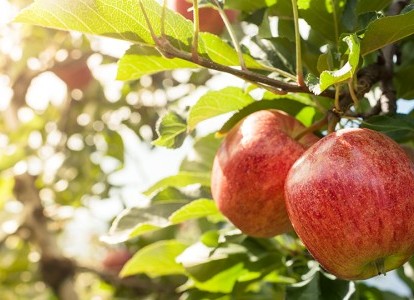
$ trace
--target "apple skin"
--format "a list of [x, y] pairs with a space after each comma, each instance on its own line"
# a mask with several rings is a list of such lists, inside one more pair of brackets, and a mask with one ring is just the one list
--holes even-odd
[[220, 211], [237, 227], [245, 234], [257, 237], [271, 237], [292, 230], [285, 207], [284, 194], [284, 183], [289, 169], [308, 147], [320, 139], [312, 134], [307, 134], [298, 141], [292, 138], [306, 128], [301, 123], [291, 116], [280, 111], [274, 110], [262, 110], [249, 115], [233, 128], [224, 139], [215, 157], [212, 172], [211, 191]]
[[65, 82], [69, 90], [77, 89], [84, 90], [87, 88], [93, 79], [93, 76], [85, 60], [74, 61], [69, 63], [65, 63], [61, 65], [53, 67], [51, 70], [62, 80]]
[[400, 146], [388, 137], [378, 132], [367, 129], [354, 129], [340, 130], [325, 137], [308, 149], [292, 167], [286, 180], [285, 192], [286, 205], [291, 222], [296, 232], [315, 259], [328, 271], [339, 278], [350, 280], [366, 279], [400, 266], [410, 258], [414, 252], [414, 166]]
[[109, 251], [104, 258], [102, 262], [102, 265], [105, 270], [111, 272], [118, 274], [121, 270], [125, 264], [132, 256], [131, 252], [127, 249], [115, 249], [110, 251]]
[[[199, 10], [200, 27], [200, 31], [204, 32], [208, 32], [217, 35], [219, 35], [223, 33], [225, 27], [224, 23], [221, 18], [219, 12], [213, 8], [207, 7], [200, 7]], [[189, 10], [193, 5], [191, 0], [189, 2], [186, 0], [168, 0], [167, 5], [169, 8], [179, 13], [187, 19], [193, 21], [193, 11]], [[234, 10], [226, 10], [226, 14], [230, 22], [234, 22], [236, 20], [238, 13]]]

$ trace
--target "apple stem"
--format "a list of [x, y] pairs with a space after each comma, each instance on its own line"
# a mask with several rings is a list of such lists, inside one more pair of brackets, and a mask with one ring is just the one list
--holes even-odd
[[386, 276], [385, 265], [385, 260], [384, 258], [380, 258], [376, 260], [375, 261], [374, 263], [378, 273], [378, 275], [384, 274], [382, 275]]
[[299, 16], [298, 9], [297, 0], [291, 0], [293, 9], [294, 23], [295, 35], [296, 57], [296, 70], [297, 82], [299, 86], [306, 86], [304, 79], [303, 73], [302, 58], [301, 42], [301, 38], [299, 30]]
[[199, 24], [199, 15], [198, 0], [193, 0], [193, 10], [194, 30], [194, 34], [192, 46], [192, 55], [195, 62], [199, 61], [198, 60], [199, 54], [198, 56], [199, 31], [200, 33]]

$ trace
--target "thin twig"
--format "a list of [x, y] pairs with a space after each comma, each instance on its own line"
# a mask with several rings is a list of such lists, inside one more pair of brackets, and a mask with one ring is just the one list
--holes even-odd
[[301, 38], [299, 30], [299, 17], [298, 13], [297, 0], [292, 0], [293, 13], [294, 19], [295, 34], [296, 56], [296, 71], [297, 81], [298, 85], [303, 86], [305, 86], [304, 78], [303, 74], [302, 57], [301, 42]]
[[239, 43], [239, 42], [236, 36], [228, 18], [225, 12], [225, 11], [217, 0], [213, 0], [223, 21], [232, 41], [234, 47], [238, 55], [240, 66], [243, 70], [247, 70], [247, 69]]

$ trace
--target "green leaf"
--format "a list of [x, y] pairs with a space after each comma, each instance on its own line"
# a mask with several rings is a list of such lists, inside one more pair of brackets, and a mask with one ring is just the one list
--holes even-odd
[[186, 245], [176, 240], [167, 240], [165, 241], [159, 241], [149, 245], [141, 249], [128, 261], [120, 272], [120, 276], [124, 277], [141, 273], [145, 274], [152, 278], [162, 276], [168, 275], [185, 274], [185, 270], [181, 265], [176, 262], [176, 257], [186, 249]]
[[[332, 1], [318, 0], [298, 0], [299, 15], [315, 30], [322, 35], [327, 39], [335, 43], [337, 42], [337, 37], [335, 31], [337, 31], [339, 36], [343, 31], [342, 25], [340, 22], [340, 18], [345, 1], [342, 0], [338, 1], [334, 1], [336, 8], [332, 7]], [[334, 16], [334, 8], [335, 12], [336, 18]]]
[[3, 209], [5, 203], [9, 200], [13, 198], [13, 190], [15, 182], [14, 178], [11, 176], [6, 176], [4, 173], [0, 178], [0, 209]]
[[[200, 42], [200, 46], [199, 53], [203, 56], [217, 63], [228, 66], [240, 66], [238, 53], [224, 40], [217, 36], [207, 32], [202, 32], [199, 34]], [[250, 69], [267, 70], [267, 67], [257, 61], [249, 55], [245, 54], [243, 56], [246, 66]]]
[[162, 229], [171, 225], [168, 219], [172, 213], [188, 202], [184, 201], [174, 201], [168, 202], [163, 202], [157, 203], [145, 208], [137, 207], [133, 207], [126, 209], [116, 217], [107, 235], [101, 238], [104, 242], [112, 244], [123, 242], [146, 233], [157, 230]]
[[27, 154], [24, 148], [20, 147], [14, 149], [14, 151], [10, 153], [10, 152], [5, 149], [0, 149], [0, 171], [3, 171], [13, 167], [14, 165], [25, 158]]
[[218, 91], [211, 91], [202, 96], [199, 100], [190, 110], [188, 120], [188, 126], [189, 130], [195, 129], [196, 125], [205, 120], [222, 114], [238, 110], [242, 108], [255, 101], [249, 94], [245, 93], [242, 89], [234, 87], [229, 87]]
[[348, 60], [339, 70], [329, 71], [323, 71], [320, 76], [319, 84], [311, 86], [313, 92], [317, 95], [321, 93], [329, 87], [333, 85], [347, 80], [353, 77], [358, 67], [360, 54], [359, 38], [354, 34], [347, 36], [343, 39], [347, 44], [349, 49]]
[[414, 87], [412, 79], [414, 72], [414, 62], [409, 63], [407, 62], [396, 70], [394, 76], [394, 85], [396, 89], [397, 93], [397, 98], [400, 98], [408, 100], [410, 99], [414, 99]]
[[133, 45], [118, 62], [118, 67], [117, 80], [133, 80], [138, 79], [142, 76], [148, 74], [153, 74], [158, 72], [182, 68], [195, 68], [200, 67], [195, 64], [181, 59], [175, 58], [170, 59], [163, 56], [155, 48], [138, 45]]
[[169, 148], [177, 148], [181, 146], [185, 140], [187, 127], [185, 120], [181, 116], [174, 112], [170, 111], [165, 115], [161, 118], [157, 125], [157, 132], [159, 137], [151, 143], [154, 145], [159, 146], [163, 146]]
[[[115, 3], [109, 0], [82, 1], [64, 0], [57, 1], [51, 0], [38, 0], [20, 12], [14, 21], [58, 29], [67, 30], [73, 30], [85, 33], [105, 36], [133, 42], [154, 45], [145, 17], [138, 1], [119, 1]], [[192, 31], [192, 27], [191, 22], [187, 20], [180, 15], [167, 9], [164, 22], [165, 31], [165, 35], [170, 37], [171, 42], [180, 49], [190, 49], [191, 45]], [[160, 36], [161, 30], [161, 24], [160, 20], [162, 12], [162, 7], [154, 0], [141, 0], [156, 35]]]
[[370, 12], [374, 12], [382, 10], [392, 2], [392, 0], [372, 0], [368, 1], [358, 1], [356, 9], [357, 14], [362, 14]]
[[108, 146], [108, 150], [106, 154], [109, 156], [113, 157], [120, 161], [122, 164], [124, 161], [124, 145], [123, 140], [121, 136], [118, 132], [110, 130], [108, 130], [103, 133], [106, 142]]
[[193, 146], [189, 151], [188, 155], [183, 160], [180, 167], [180, 171], [193, 172], [200, 172], [209, 173], [212, 168], [215, 155], [221, 143], [221, 139], [215, 137], [215, 134], [210, 134], [196, 140]]
[[303, 103], [297, 100], [297, 95], [287, 95], [279, 98], [279, 97], [274, 100], [264, 100], [255, 102], [249, 105], [242, 109], [231, 117], [221, 128], [218, 133], [223, 135], [230, 131], [235, 125], [250, 114], [257, 111], [267, 109], [276, 109], [284, 111], [293, 116], [299, 113], [303, 108], [308, 107]]
[[238, 263], [213, 276], [209, 280], [205, 281], [195, 281], [195, 287], [201, 290], [212, 292], [230, 293], [233, 289], [234, 286], [240, 277], [248, 271], [244, 269], [243, 263]]
[[156, 192], [168, 187], [183, 187], [194, 184], [199, 184], [207, 186], [210, 186], [210, 175], [207, 173], [197, 173], [185, 172], [181, 172], [175, 175], [162, 179], [156, 183], [146, 190], [143, 194], [148, 196]]
[[275, 0], [263, 0], [249, 1], [231, 0], [227, 0], [226, 3], [229, 7], [247, 12], [253, 12], [260, 9], [265, 7], [269, 7], [276, 4], [279, 1]]
[[380, 300], [409, 300], [409, 298], [400, 296], [392, 292], [387, 291], [383, 291], [379, 289], [374, 287], [368, 286], [362, 283], [357, 284], [357, 289], [358, 299]]
[[248, 272], [243, 265], [247, 262], [247, 250], [246, 248], [236, 244], [227, 244], [217, 248], [210, 248], [199, 242], [186, 249], [177, 259], [183, 265], [193, 281], [194, 286], [199, 289], [211, 292], [218, 292], [227, 293], [231, 292], [239, 277]]
[[[350, 281], [340, 280], [336, 280], [328, 277], [321, 272], [317, 271], [311, 278], [307, 280], [297, 284], [292, 285], [287, 288], [286, 296], [286, 300], [301, 300], [316, 299], [325, 300], [340, 299], [344, 299], [348, 300], [355, 294], [356, 290], [354, 282]], [[314, 272], [313, 270], [310, 272]]]
[[414, 9], [404, 14], [393, 16], [384, 17], [376, 20], [372, 22], [368, 25], [367, 29], [361, 42], [361, 55], [364, 56], [387, 45], [393, 44], [397, 41], [402, 39], [414, 33]]
[[214, 201], [210, 199], [199, 199], [193, 201], [182, 207], [170, 215], [169, 220], [173, 224], [181, 223], [190, 220], [205, 217], [213, 217], [216, 219], [218, 218], [223, 220], [224, 218], [219, 211]]
[[414, 139], [414, 120], [411, 116], [402, 114], [398, 114], [391, 116], [374, 116], [364, 121], [363, 122], [361, 127], [379, 131], [387, 135], [391, 138], [400, 143], [406, 142]]
[[[85, 33], [110, 37], [128, 41], [142, 46], [146, 45], [153, 47], [155, 43], [151, 34], [142, 9], [137, 1], [125, 1], [117, 2], [115, 6], [112, 1], [106, 0], [84, 2], [64, 0], [60, 1], [38, 0], [24, 10], [16, 17], [15, 21], [64, 30], [73, 30]], [[142, 49], [134, 45], [120, 61], [117, 79], [128, 80], [136, 79], [145, 74], [152, 74], [157, 72], [179, 68], [195, 68], [195, 64], [177, 58], [169, 59], [164, 57], [153, 48], [146, 47]], [[165, 35], [173, 46], [180, 50], [190, 53], [193, 39], [193, 23], [167, 8], [164, 21]], [[198, 49], [199, 54], [216, 62], [228, 66], [235, 66], [240, 64], [237, 52], [228, 44], [219, 37], [209, 33], [200, 33]], [[156, 37], [161, 36], [161, 23], [162, 7], [154, 0], [141, 0]], [[249, 55], [244, 55], [246, 66], [252, 69], [267, 69]]]

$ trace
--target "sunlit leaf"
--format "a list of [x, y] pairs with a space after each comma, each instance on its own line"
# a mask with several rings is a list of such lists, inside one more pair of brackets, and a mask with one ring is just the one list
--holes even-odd
[[210, 174], [200, 173], [181, 172], [175, 175], [162, 179], [153, 185], [144, 192], [145, 195], [150, 195], [155, 192], [163, 189], [169, 187], [182, 187], [194, 184], [199, 184], [203, 185], [210, 186]]
[[214, 134], [210, 134], [196, 140], [192, 148], [182, 162], [180, 168], [181, 171], [192, 172], [203, 172], [208, 173], [211, 171], [215, 155], [221, 143], [221, 139], [216, 138]]
[[115, 158], [121, 162], [122, 164], [124, 160], [124, 145], [123, 140], [121, 136], [118, 132], [110, 130], [107, 131], [105, 131], [104, 136], [106, 142], [108, 146], [108, 148], [107, 155]]
[[196, 126], [200, 122], [213, 117], [226, 113], [238, 110], [242, 108], [255, 101], [249, 94], [245, 93], [242, 89], [234, 87], [230, 87], [217, 91], [211, 91], [202, 96], [199, 100], [190, 110], [188, 120], [188, 126], [189, 130], [193, 130]]
[[121, 271], [120, 276], [124, 277], [141, 273], [145, 274], [152, 278], [161, 276], [177, 274], [185, 274], [185, 270], [180, 264], [176, 262], [176, 257], [186, 249], [186, 245], [176, 240], [167, 240], [165, 241], [159, 241], [149, 245], [139, 250], [125, 265]]
[[19, 147], [20, 148], [16, 148], [13, 152], [9, 153], [8, 153], [7, 149], [0, 149], [0, 171], [3, 171], [8, 169], [12, 167], [17, 163], [23, 159], [24, 159], [27, 153], [26, 152], [23, 148]]
[[170, 221], [168, 219], [170, 215], [185, 204], [185, 201], [173, 201], [169, 202], [163, 202], [157, 203], [145, 208], [135, 207], [128, 208], [118, 215], [114, 221], [107, 235], [102, 237], [101, 240], [107, 243], [113, 244], [123, 242], [146, 233], [164, 228], [171, 225]]
[[133, 45], [118, 62], [118, 67], [117, 80], [129, 80], [138, 79], [144, 75], [151, 74], [163, 71], [181, 68], [197, 68], [198, 66], [193, 63], [177, 58], [167, 58], [161, 55], [155, 48], [138, 45]]
[[[62, 1], [38, 0], [24, 10], [16, 17], [15, 21], [64, 30], [72, 30], [84, 33], [106, 36], [132, 42], [139, 45], [156, 46], [151, 34], [143, 11], [138, 2], [124, 1], [113, 5], [112, 1], [107, 0], [95, 1]], [[153, 48], [133, 46], [120, 61], [117, 78], [123, 80], [137, 79], [143, 75], [179, 68], [194, 68], [196, 65], [177, 58], [171, 59], [164, 57]], [[180, 15], [166, 8], [165, 17], [163, 22], [165, 30], [164, 35], [174, 47], [190, 54], [193, 37], [192, 23]], [[238, 54], [235, 50], [219, 37], [209, 33], [200, 33], [198, 50], [200, 55], [221, 64], [229, 66], [236, 66], [240, 65]], [[143, 0], [142, 4], [156, 36], [161, 36], [161, 24], [162, 8], [156, 0]], [[266, 69], [249, 55], [244, 55], [246, 66], [253, 69]]]
[[[25, 9], [16, 17], [15, 21], [42, 26], [65, 30], [72, 30], [90, 34], [100, 35], [138, 43], [153, 45], [154, 42], [152, 38], [143, 12], [138, 1], [126, 1], [114, 2], [109, 0], [83, 1], [62, 0], [58, 1], [50, 0], [38, 0]], [[175, 46], [181, 49], [189, 49], [192, 36], [192, 27], [191, 23], [178, 14], [167, 9], [164, 20], [165, 34], [170, 37]], [[142, 0], [142, 4], [147, 14], [153, 28], [156, 34], [160, 36], [161, 30], [161, 24], [160, 19], [162, 12], [162, 7], [154, 0]]]
[[174, 224], [183, 222], [194, 219], [205, 217], [211, 217], [220, 218], [224, 221], [224, 218], [219, 211], [214, 201], [210, 199], [199, 199], [191, 202], [185, 205], [170, 215], [169, 221]]
[[241, 10], [248, 12], [252, 12], [265, 7], [269, 7], [276, 4], [279, 1], [275, 0], [263, 0], [249, 1], [231, 0], [227, 0], [226, 3], [228, 5], [232, 8], [238, 9]]
[[181, 146], [186, 136], [186, 132], [187, 128], [185, 120], [181, 116], [174, 112], [170, 111], [165, 115], [161, 118], [157, 126], [158, 138], [152, 142], [154, 145], [167, 147], [168, 148], [177, 148]]
[[319, 79], [319, 83], [315, 85], [310, 85], [310, 87], [315, 94], [318, 95], [331, 86], [338, 83], [342, 82], [351, 78], [355, 75], [359, 63], [360, 51], [359, 40], [356, 35], [349, 35], [344, 38], [344, 40], [347, 44], [349, 49], [348, 57], [348, 61], [338, 70], [330, 71], [327, 70], [322, 72]]
[[6, 201], [11, 199], [13, 196], [13, 190], [15, 181], [13, 177], [11, 176], [2, 175], [4, 176], [0, 177], [0, 209], [4, 207], [3, 206], [6, 202]]

